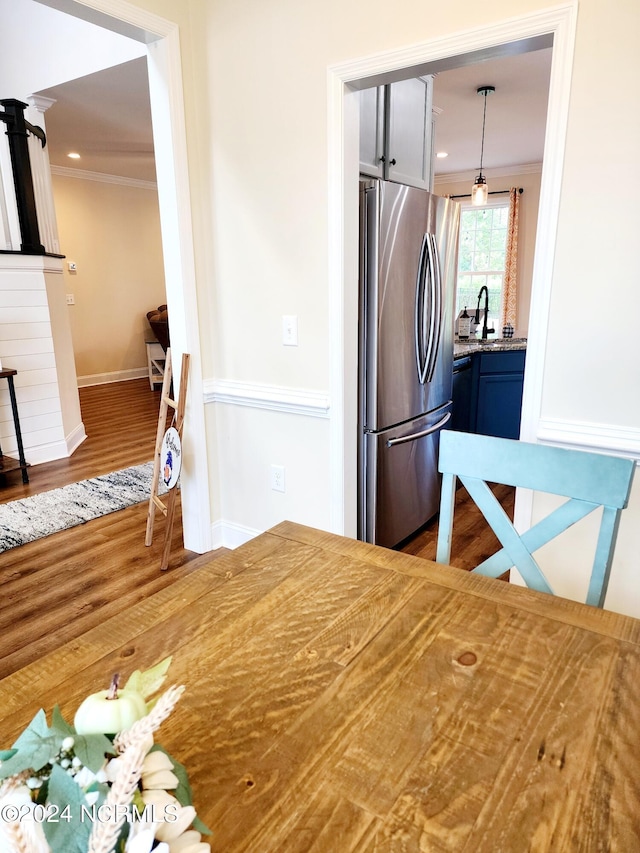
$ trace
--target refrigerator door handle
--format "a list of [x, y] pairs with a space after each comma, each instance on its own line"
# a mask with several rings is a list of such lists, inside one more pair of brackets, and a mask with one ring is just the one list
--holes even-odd
[[415, 345], [419, 383], [424, 384], [426, 377], [426, 330], [425, 326], [426, 314], [425, 298], [427, 267], [429, 254], [427, 247], [429, 233], [424, 233], [419, 260], [416, 287], [415, 312]]
[[429, 332], [426, 359], [426, 381], [431, 383], [435, 369], [441, 330], [442, 296], [441, 276], [436, 238], [434, 234], [428, 234], [427, 247], [429, 258], [429, 278], [431, 311], [429, 313]]
[[438, 422], [434, 425], [421, 432], [407, 435], [399, 438], [391, 439], [387, 440], [387, 448], [418, 439], [434, 433], [441, 429], [450, 419], [452, 415], [450, 411]]
[[442, 297], [441, 278], [436, 239], [434, 234], [424, 233], [420, 255], [416, 288], [415, 319], [415, 337], [416, 353], [419, 381], [424, 384], [432, 381], [435, 368], [441, 329]]

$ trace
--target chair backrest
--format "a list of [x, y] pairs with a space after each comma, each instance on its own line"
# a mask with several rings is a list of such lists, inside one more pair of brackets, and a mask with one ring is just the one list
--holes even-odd
[[[595, 509], [602, 506], [603, 512], [586, 602], [602, 608], [605, 599], [621, 511], [628, 503], [635, 466], [635, 460], [601, 454], [528, 443], [515, 440], [443, 430], [440, 436], [439, 469], [443, 475], [436, 561], [449, 564], [450, 558], [456, 483], [458, 477], [504, 546], [501, 550], [472, 570], [496, 578], [512, 567], [517, 568], [527, 585], [536, 590], [554, 593], [532, 554], [539, 548]], [[500, 483], [568, 497], [567, 501], [523, 534], [518, 534], [487, 483]]]

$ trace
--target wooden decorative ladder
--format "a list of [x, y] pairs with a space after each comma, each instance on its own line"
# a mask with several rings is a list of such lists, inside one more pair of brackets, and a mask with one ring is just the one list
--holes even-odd
[[145, 546], [152, 545], [155, 513], [158, 508], [166, 517], [164, 544], [160, 567], [162, 571], [168, 568], [177, 493], [177, 485], [169, 489], [167, 505], [160, 498], [158, 492], [160, 475], [161, 453], [169, 408], [174, 409], [173, 425], [182, 441], [190, 356], [185, 353], [182, 357], [179, 393], [177, 403], [170, 395], [172, 376], [171, 348], [168, 348], [166, 357], [156, 438], [153, 473], [147, 521]]

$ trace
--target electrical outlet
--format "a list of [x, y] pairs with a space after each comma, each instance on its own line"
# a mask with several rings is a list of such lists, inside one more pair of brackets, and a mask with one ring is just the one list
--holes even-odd
[[271, 465], [271, 489], [277, 491], [285, 493], [285, 470], [284, 466], [278, 465]]

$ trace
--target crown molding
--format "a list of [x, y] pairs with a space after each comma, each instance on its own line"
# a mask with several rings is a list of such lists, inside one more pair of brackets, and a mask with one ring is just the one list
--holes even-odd
[[50, 98], [40, 95], [32, 94], [26, 99], [29, 104], [30, 105], [40, 112], [44, 113], [48, 109], [57, 102], [56, 99]]
[[51, 172], [53, 175], [91, 181], [151, 190], [157, 190], [157, 183], [153, 181], [148, 181], [121, 176], [111, 175], [92, 171], [84, 170], [61, 166], [51, 165]]
[[[507, 177], [518, 175], [533, 174], [540, 174], [542, 171], [542, 162], [508, 167], [502, 167], [491, 169], [483, 169], [483, 173], [488, 179], [492, 178]], [[434, 177], [434, 186], [444, 183], [473, 182], [478, 172], [477, 168], [476, 170], [454, 173], [439, 174]]]

